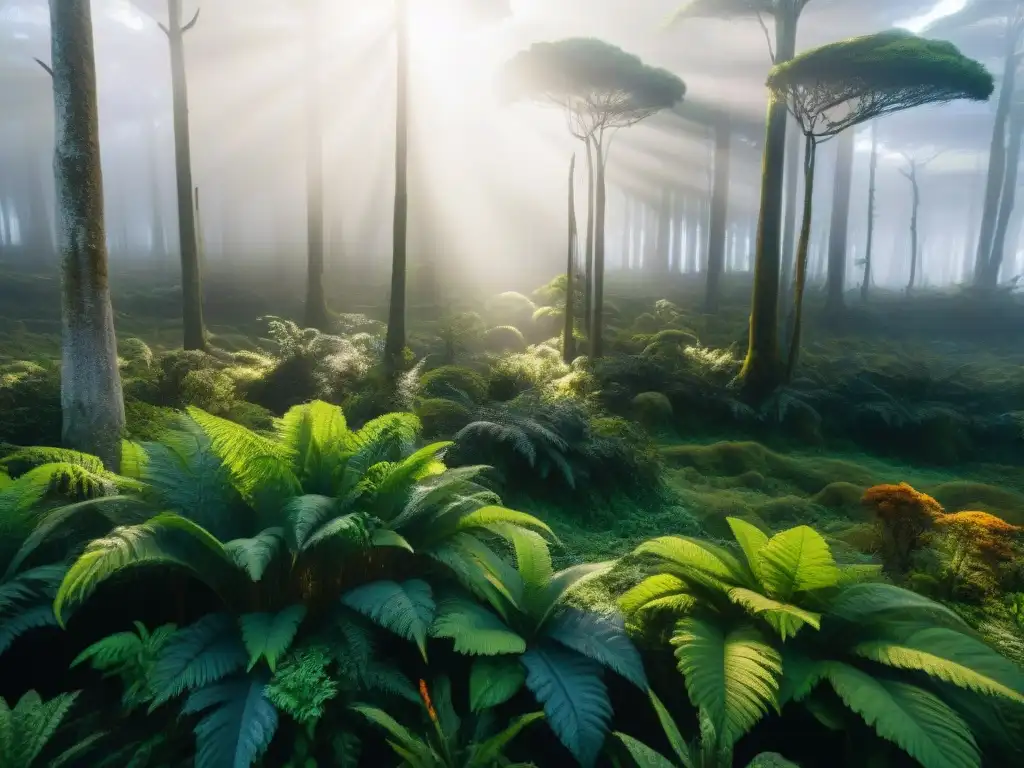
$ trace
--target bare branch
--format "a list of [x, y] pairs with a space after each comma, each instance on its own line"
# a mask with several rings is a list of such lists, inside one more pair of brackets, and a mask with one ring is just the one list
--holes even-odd
[[765, 37], [767, 44], [771, 61], [773, 65], [776, 63], [776, 58], [770, 34], [761, 12], [759, 10], [756, 15], [758, 22], [761, 27]]
[[192, 18], [187, 24], [182, 27], [181, 32], [183, 34], [187, 32], [193, 28], [196, 24], [198, 20], [200, 13], [201, 8], [197, 8], [196, 12]]
[[47, 64], [38, 58], [34, 57], [34, 61], [39, 64], [39, 66], [43, 68], [50, 76], [52, 78], [54, 74], [52, 68]]
[[164, 33], [170, 39], [170, 29], [161, 22], [157, 21], [158, 26]]

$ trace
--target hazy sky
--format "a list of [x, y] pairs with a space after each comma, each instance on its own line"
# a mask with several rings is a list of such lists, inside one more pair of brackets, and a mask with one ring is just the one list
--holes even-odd
[[[599, 36], [681, 76], [688, 83], [688, 99], [730, 109], [759, 142], [766, 102], [764, 81], [771, 64], [764, 35], [756, 19], [688, 21], [671, 27], [666, 23], [681, 0], [511, 0], [513, 15], [499, 24], [473, 26], [452, 9], [459, 0], [412, 0], [412, 221], [433, 225], [419, 236], [470, 261], [483, 248], [488, 255], [483, 268], [498, 279], [525, 262], [555, 264], [562, 247], [565, 174], [570, 154], [579, 149], [555, 111], [499, 104], [493, 84], [497, 70], [513, 53], [535, 41], [573, 36]], [[203, 191], [204, 227], [210, 247], [300, 251], [304, 240], [304, 95], [307, 78], [318, 72], [324, 111], [330, 238], [364, 257], [382, 259], [390, 250], [390, 197], [393, 186], [394, 50], [391, 0], [322, 0], [323, 15], [316, 25], [323, 51], [317, 67], [305, 55], [304, 0], [183, 0], [187, 18], [201, 5], [200, 21], [186, 39], [196, 184]], [[106, 191], [113, 219], [153, 194], [147, 158], [154, 157], [165, 203], [173, 198], [167, 41], [147, 13], [165, 20], [167, 0], [94, 0]], [[955, 179], [960, 171], [976, 168], [991, 135], [991, 104], [951, 104], [883, 119], [879, 127], [884, 147], [879, 193], [902, 218], [906, 195], [901, 152], [944, 153], [928, 168], [933, 204], [964, 208], [969, 190]], [[0, 115], [0, 133], [9, 149], [34, 141], [42, 148], [42, 169], [48, 162], [47, 136], [52, 134], [52, 98], [45, 75], [31, 58], [49, 59], [48, 13], [46, 0], [0, 0], [0, 95], [11, 108]], [[609, 171], [614, 181], [645, 186], [655, 196], [664, 185], [700, 193], [707, 189], [710, 147], [705, 129], [696, 124], [663, 122], [630, 130], [617, 140]], [[800, 49], [902, 24], [914, 30], [962, 5], [962, 0], [810, 0], [800, 25]], [[741, 216], [756, 209], [760, 149], [734, 142], [734, 213]], [[987, 33], [967, 40], [972, 56], [998, 50]], [[141, 239], [149, 218], [126, 215], [123, 225]], [[858, 134], [858, 174], [866, 167], [867, 131]]]

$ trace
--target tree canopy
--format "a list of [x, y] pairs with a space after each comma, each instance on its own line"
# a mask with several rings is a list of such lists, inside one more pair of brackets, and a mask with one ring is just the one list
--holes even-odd
[[572, 132], [580, 138], [590, 136], [596, 131], [633, 125], [664, 109], [672, 107], [683, 99], [686, 89], [684, 82], [670, 71], [645, 65], [640, 58], [601, 40], [590, 38], [573, 38], [559, 41], [537, 43], [518, 54], [507, 63], [502, 74], [502, 92], [509, 101], [529, 99], [562, 107], [570, 114]]
[[813, 49], [773, 68], [766, 84], [777, 97], [794, 96], [793, 110], [805, 133], [827, 138], [851, 126], [882, 115], [930, 103], [940, 103], [960, 99], [985, 101], [992, 95], [994, 85], [992, 76], [982, 64], [965, 56], [951, 42], [922, 38], [903, 30], [891, 30], [886, 32], [843, 40]]
[[674, 15], [674, 20], [683, 20], [689, 18], [725, 18], [739, 16], [747, 16], [764, 14], [775, 15], [787, 9], [800, 13], [809, 0], [750, 0], [689, 0]]

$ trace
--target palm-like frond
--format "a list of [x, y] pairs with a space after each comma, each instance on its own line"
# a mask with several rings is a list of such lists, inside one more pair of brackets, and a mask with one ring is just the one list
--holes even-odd
[[839, 582], [839, 572], [827, 543], [822, 536], [808, 526], [799, 526], [774, 535], [759, 552], [759, 567], [761, 582], [766, 588], [769, 596], [784, 601], [790, 601], [795, 595], [833, 587]]
[[353, 438], [341, 408], [321, 401], [316, 401], [292, 407], [277, 424], [277, 431], [280, 440], [292, 457], [292, 472], [300, 481], [307, 493], [329, 495], [333, 489], [334, 480], [345, 459], [354, 449]]
[[18, 637], [33, 629], [58, 625], [51, 603], [68, 568], [63, 563], [40, 566], [6, 577], [0, 584], [0, 654], [7, 650]]
[[884, 738], [895, 743], [926, 768], [978, 768], [981, 764], [981, 757], [972, 734], [958, 714], [932, 693], [908, 683], [877, 678], [844, 664], [828, 663], [824, 674], [839, 696], [849, 708], [856, 712]]
[[612, 615], [604, 616], [574, 608], [565, 608], [550, 621], [546, 628], [545, 635], [570, 649], [611, 669], [643, 690], [647, 690], [648, 684], [640, 654], [627, 636], [621, 617]]
[[224, 549], [236, 565], [247, 573], [252, 581], [259, 582], [271, 562], [284, 545], [285, 532], [282, 528], [272, 527], [263, 531], [256, 536], [251, 538], [235, 539], [224, 544]]
[[120, 679], [123, 686], [122, 704], [128, 711], [152, 698], [152, 671], [157, 659], [176, 630], [175, 624], [166, 624], [151, 632], [141, 623], [135, 622], [136, 630], [112, 634], [89, 646], [73, 660], [71, 667], [87, 662], [105, 676], [112, 676]]

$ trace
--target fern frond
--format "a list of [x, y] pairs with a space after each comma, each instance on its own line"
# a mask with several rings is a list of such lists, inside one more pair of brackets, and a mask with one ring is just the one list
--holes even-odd
[[249, 654], [247, 671], [251, 671], [261, 659], [265, 659], [271, 671], [275, 672], [278, 658], [288, 650], [298, 631], [300, 625], [306, 614], [305, 605], [298, 604], [289, 607], [277, 613], [252, 613], [239, 616], [239, 623], [243, 641]]
[[152, 687], [154, 693], [153, 708], [186, 691], [199, 689], [217, 682], [245, 668], [249, 657], [235, 622], [227, 614], [208, 614], [190, 626], [178, 630], [165, 644], [153, 668]]
[[329, 496], [314, 494], [304, 494], [290, 499], [284, 509], [284, 514], [290, 522], [294, 540], [295, 548], [302, 550], [310, 535], [338, 513], [339, 507], [337, 500]]
[[780, 655], [753, 626], [742, 626], [726, 632], [711, 622], [695, 618], [684, 618], [678, 624], [672, 638], [679, 669], [684, 676], [690, 699], [694, 706], [707, 712], [714, 724], [722, 746], [730, 746], [746, 733], [772, 708], [778, 708], [779, 679], [782, 672], [782, 661]]
[[292, 407], [276, 425], [280, 442], [292, 456], [292, 471], [307, 492], [328, 495], [332, 492], [334, 478], [352, 448], [352, 436], [341, 408], [321, 401], [315, 401]]
[[686, 582], [671, 574], [657, 574], [647, 578], [626, 592], [619, 598], [618, 605], [628, 618], [643, 611], [669, 605], [668, 598], [675, 598], [670, 604], [685, 612], [696, 603], [696, 598], [690, 594]]
[[253, 582], [259, 582], [275, 555], [282, 549], [285, 533], [283, 529], [278, 527], [273, 527], [265, 530], [252, 538], [235, 539], [224, 544], [224, 549], [238, 567], [246, 572]]
[[748, 578], [744, 567], [734, 558], [730, 560], [712, 549], [704, 542], [687, 537], [675, 536], [666, 536], [653, 539], [643, 543], [634, 550], [634, 555], [651, 555], [660, 559], [664, 568], [685, 580], [697, 579], [701, 583], [722, 588], [724, 592], [726, 587], [747, 586]]
[[332, 659], [326, 648], [311, 646], [289, 654], [280, 664], [268, 684], [265, 692], [268, 700], [275, 708], [291, 717], [299, 723], [305, 725], [315, 724], [324, 715], [326, 703], [338, 695], [338, 684], [328, 675], [327, 668]]
[[774, 535], [759, 552], [760, 576], [769, 596], [787, 602], [796, 594], [831, 588], [838, 584], [840, 575], [827, 542], [819, 533], [809, 526], [799, 526]]
[[648, 685], [643, 663], [639, 653], [627, 635], [621, 617], [613, 615], [606, 616], [569, 607], [560, 612], [546, 625], [545, 636], [566, 647], [612, 670], [643, 690], [647, 690]]
[[858, 643], [851, 648], [854, 654], [896, 668], [917, 670], [956, 686], [984, 694], [1002, 696], [1024, 704], [1024, 673], [1014, 664], [978, 639], [945, 627], [933, 627], [916, 631], [904, 639], [896, 641], [881, 639]]
[[199, 526], [187, 519], [172, 513], [163, 513], [140, 525], [118, 527], [105, 538], [94, 540], [68, 570], [55, 597], [54, 611], [62, 627], [64, 612], [83, 603], [103, 581], [128, 568], [145, 564], [175, 564], [190, 570], [216, 590], [221, 590], [237, 572], [234, 562], [219, 541]]
[[526, 672], [518, 657], [512, 656], [486, 656], [475, 659], [471, 667], [469, 686], [470, 707], [473, 712], [480, 712], [500, 705], [511, 699], [525, 684]]
[[560, 740], [584, 768], [593, 766], [601, 749], [612, 713], [612, 709], [607, 690], [601, 678], [601, 666], [579, 654], [554, 646], [542, 645], [531, 649], [520, 658], [527, 673], [526, 686], [543, 706], [547, 721]]
[[455, 652], [471, 655], [482, 655], [517, 654], [526, 651], [526, 641], [511, 630], [497, 617], [475, 602], [457, 597], [449, 597], [440, 601], [437, 606], [437, 614], [431, 629], [431, 636], [453, 640]]
[[430, 585], [423, 581], [414, 579], [401, 583], [390, 581], [377, 581], [347, 592], [342, 598], [342, 603], [367, 617], [384, 628], [408, 640], [416, 642], [422, 656], [426, 659], [426, 641], [429, 629], [434, 620], [436, 608]]
[[745, 608], [750, 614], [760, 616], [777, 632], [782, 640], [793, 636], [805, 625], [809, 625], [816, 629], [820, 629], [821, 615], [788, 603], [778, 601], [754, 591], [743, 588], [734, 588], [729, 591], [728, 596], [730, 601]]
[[266, 751], [278, 727], [277, 711], [265, 696], [265, 688], [271, 677], [265, 673], [254, 673], [247, 677], [232, 678], [208, 685], [192, 692], [181, 710], [183, 714], [206, 713], [194, 728], [197, 739], [195, 768], [250, 768]]
[[826, 669], [826, 676], [839, 697], [882, 737], [896, 744], [925, 768], [980, 768], [981, 757], [971, 731], [956, 712], [931, 693], [911, 684], [877, 678], [845, 664], [829, 662]]

